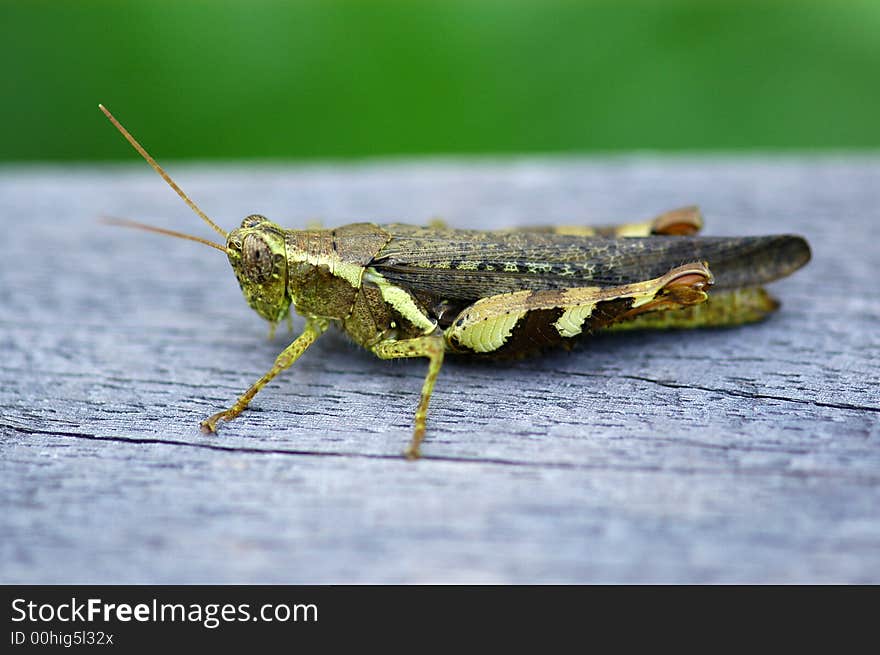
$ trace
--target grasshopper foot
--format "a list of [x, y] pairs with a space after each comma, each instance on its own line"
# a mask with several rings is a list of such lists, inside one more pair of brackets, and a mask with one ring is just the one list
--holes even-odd
[[406, 448], [403, 453], [406, 459], [410, 461], [414, 461], [421, 458], [420, 446], [425, 434], [425, 426], [423, 425], [417, 425], [411, 441]]
[[227, 421], [235, 417], [230, 415], [230, 411], [226, 410], [217, 413], [204, 420], [200, 423], [200, 429], [203, 434], [215, 434], [217, 430], [216, 428], [217, 424], [220, 420]]

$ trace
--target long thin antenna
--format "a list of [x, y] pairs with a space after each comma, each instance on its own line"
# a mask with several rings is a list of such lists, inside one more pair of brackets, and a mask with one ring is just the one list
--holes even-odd
[[98, 107], [134, 148], [166, 182], [184, 201], [185, 203], [213, 229], [225, 238], [229, 234], [212, 221], [182, 190], [137, 141], [115, 118], [101, 103]]
[[101, 222], [106, 224], [120, 226], [153, 232], [193, 241], [201, 243], [226, 253], [228, 249], [220, 244], [209, 240], [175, 231], [125, 219], [110, 217], [102, 217]]

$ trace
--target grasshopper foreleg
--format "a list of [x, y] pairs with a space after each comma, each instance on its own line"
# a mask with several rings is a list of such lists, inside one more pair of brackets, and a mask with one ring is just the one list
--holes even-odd
[[314, 343], [317, 338], [327, 330], [328, 322], [324, 319], [311, 319], [307, 321], [304, 332], [280, 353], [272, 368], [254, 384], [228, 409], [215, 414], [201, 422], [200, 427], [203, 433], [216, 433], [216, 425], [220, 420], [229, 421], [235, 418], [245, 409], [256, 394], [277, 375], [291, 365]]
[[434, 385], [443, 362], [445, 347], [445, 342], [442, 334], [433, 335], [397, 341], [385, 341], [374, 346], [372, 350], [379, 358], [386, 359], [424, 357], [429, 359], [428, 371], [423, 384], [420, 400], [416, 412], [412, 439], [405, 452], [406, 459], [416, 459], [420, 457], [420, 445], [425, 436], [427, 411]]

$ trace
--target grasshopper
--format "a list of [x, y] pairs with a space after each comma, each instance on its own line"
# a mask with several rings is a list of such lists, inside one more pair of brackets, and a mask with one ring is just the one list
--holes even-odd
[[695, 236], [703, 224], [697, 207], [680, 208], [646, 221], [601, 227], [562, 226], [486, 231], [392, 224], [356, 223], [330, 229], [290, 230], [256, 214], [247, 216], [238, 228], [226, 233], [192, 201], [106, 108], [98, 106], [126, 139], [202, 220], [224, 237], [225, 244], [130, 221], [113, 220], [109, 222], [200, 242], [226, 253], [247, 303], [273, 327], [290, 317], [291, 308], [305, 319], [304, 331], [279, 354], [273, 366], [229, 407], [201, 421], [202, 432], [215, 433], [219, 422], [235, 419], [267, 383], [294, 363], [332, 324], [381, 359], [427, 358], [428, 368], [415, 414], [413, 435], [404, 455], [418, 459], [425, 434], [428, 405], [446, 354], [497, 358], [525, 356], [603, 330], [729, 326], [758, 321], [779, 307], [762, 285], [794, 272], [810, 260], [810, 248], [802, 237], [790, 235], [717, 238]]

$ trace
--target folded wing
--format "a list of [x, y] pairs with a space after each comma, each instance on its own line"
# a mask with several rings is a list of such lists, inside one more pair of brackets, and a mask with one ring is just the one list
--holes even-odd
[[676, 266], [699, 261], [707, 262], [715, 278], [714, 289], [734, 289], [760, 285], [788, 275], [810, 261], [810, 249], [802, 237], [790, 235], [747, 237], [702, 237], [658, 236], [647, 238], [618, 238], [586, 237], [528, 232], [490, 232], [470, 230], [434, 229], [398, 224], [381, 226], [394, 236], [369, 265], [394, 284], [452, 301], [472, 301], [487, 296], [529, 289], [539, 290], [595, 286], [615, 286], [634, 283], [661, 276]]

